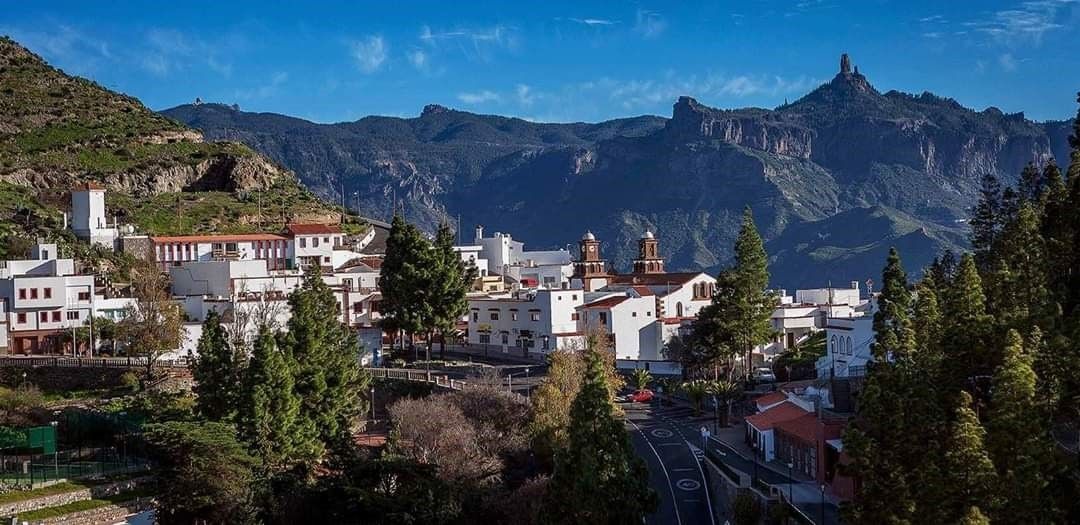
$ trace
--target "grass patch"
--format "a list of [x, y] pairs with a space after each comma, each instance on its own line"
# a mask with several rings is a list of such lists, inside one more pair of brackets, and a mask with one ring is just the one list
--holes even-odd
[[152, 490], [145, 488], [140, 488], [101, 498], [82, 500], [58, 506], [50, 507], [24, 513], [18, 515], [18, 521], [36, 521], [53, 518], [75, 513], [119, 504], [140, 498], [151, 497], [155, 495]]

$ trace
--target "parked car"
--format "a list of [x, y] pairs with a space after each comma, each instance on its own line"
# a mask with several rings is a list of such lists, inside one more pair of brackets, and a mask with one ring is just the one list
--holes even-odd
[[627, 395], [625, 398], [627, 402], [646, 403], [651, 402], [654, 396], [654, 394], [651, 390], [647, 389], [642, 389], [644, 390], [639, 390]]
[[770, 383], [776, 381], [776, 377], [774, 373], [771, 368], [765, 367], [754, 368], [753, 376], [756, 382], [763, 383]]

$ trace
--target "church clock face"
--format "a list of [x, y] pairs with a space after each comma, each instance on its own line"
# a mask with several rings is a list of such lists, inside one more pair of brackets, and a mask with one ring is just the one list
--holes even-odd
[[594, 246], [596, 245], [590, 245], [588, 248], [588, 250], [590, 253], [595, 252], [596, 247]]

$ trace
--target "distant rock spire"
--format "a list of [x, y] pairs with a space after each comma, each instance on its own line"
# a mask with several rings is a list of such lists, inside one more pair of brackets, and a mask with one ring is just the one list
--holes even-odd
[[845, 75], [851, 73], [851, 63], [849, 57], [847, 53], [842, 53], [840, 61], [840, 73]]

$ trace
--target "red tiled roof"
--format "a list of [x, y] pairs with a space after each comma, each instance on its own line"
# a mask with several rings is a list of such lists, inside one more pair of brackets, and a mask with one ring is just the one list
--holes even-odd
[[636, 285], [631, 287], [637, 294], [643, 297], [649, 296], [653, 296], [654, 294], [651, 289], [646, 286]]
[[745, 421], [760, 431], [770, 430], [781, 422], [801, 417], [810, 413], [790, 401], [786, 401], [763, 412], [746, 418]]
[[78, 191], [105, 190], [104, 186], [96, 182], [89, 181], [82, 184], [77, 185], [74, 190]]
[[756, 405], [761, 409], [760, 407], [767, 407], [787, 400], [787, 396], [781, 392], [771, 392], [771, 393], [758, 397], [755, 401]]
[[618, 284], [645, 285], [682, 285], [690, 281], [694, 278], [701, 274], [701, 272], [673, 272], [675, 273], [635, 274], [620, 274], [612, 276], [613, 283]]
[[580, 308], [608, 308], [620, 304], [629, 298], [625, 296], [617, 296], [603, 299], [577, 307]]
[[178, 243], [217, 242], [238, 242], [268, 240], [273, 240], [288, 241], [288, 237], [276, 234], [258, 233], [252, 234], [195, 235], [177, 236], [152, 236], [151, 241], [156, 244]]
[[776, 424], [775, 428], [787, 434], [792, 435], [806, 442], [813, 443], [817, 441], [817, 431], [819, 424], [816, 414], [809, 413], [800, 417], [783, 421]]
[[289, 224], [286, 228], [289, 233], [293, 235], [333, 234], [337, 234], [341, 233], [340, 227], [336, 225], [318, 224]]

